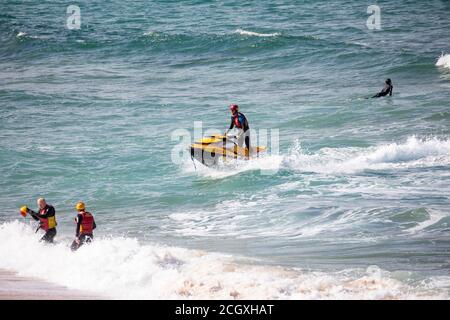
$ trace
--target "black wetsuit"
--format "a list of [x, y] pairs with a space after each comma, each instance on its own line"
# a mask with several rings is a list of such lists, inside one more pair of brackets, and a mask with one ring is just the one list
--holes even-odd
[[387, 95], [392, 96], [393, 86], [392, 84], [385, 84], [385, 85], [381, 92], [378, 93], [371, 98], [376, 98], [380, 97], [387, 96]]
[[[93, 238], [93, 234], [92, 233], [88, 234], [82, 234], [80, 235], [81, 226], [82, 224], [83, 216], [82, 214], [78, 214], [76, 219], [77, 223], [76, 228], [76, 238], [80, 240], [79, 244], [74, 241], [73, 242], [70, 248], [74, 251], [81, 247], [83, 244], [92, 242]], [[92, 229], [96, 229], [96, 224], [94, 219]]]
[[[250, 144], [249, 125], [247, 119], [244, 114], [243, 114], [239, 112], [237, 116], [243, 117], [244, 120], [242, 124], [241, 122], [242, 128], [244, 133], [245, 141], [246, 148], [250, 150]], [[228, 130], [230, 130], [234, 128], [235, 126], [235, 117], [233, 114], [231, 117], [231, 122], [230, 126]]]
[[[33, 219], [40, 222], [40, 218], [47, 219], [50, 217], [55, 217], [55, 210], [53, 206], [47, 204], [45, 210], [46, 210], [44, 214], [41, 214], [34, 211], [30, 209], [28, 211]], [[49, 243], [53, 243], [53, 240], [56, 235], [57, 232], [55, 227], [48, 229], [44, 235], [41, 239], [41, 241], [44, 241]], [[38, 230], [43, 227], [41, 225], [38, 229]]]

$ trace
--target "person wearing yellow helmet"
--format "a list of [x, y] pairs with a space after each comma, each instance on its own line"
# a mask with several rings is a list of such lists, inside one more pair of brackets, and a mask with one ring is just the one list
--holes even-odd
[[93, 238], [93, 231], [96, 227], [96, 224], [93, 215], [89, 212], [86, 211], [86, 207], [84, 202], [78, 202], [75, 207], [78, 213], [75, 219], [76, 227], [76, 236], [71, 246], [71, 250], [75, 251], [80, 248], [83, 244], [92, 242]]
[[41, 228], [45, 233], [43, 237], [42, 237], [40, 241], [44, 241], [49, 243], [53, 243], [54, 238], [56, 235], [56, 215], [55, 208], [51, 205], [47, 204], [45, 198], [40, 198], [36, 201], [39, 207], [38, 213], [32, 210], [25, 206], [21, 208], [21, 214], [25, 217], [27, 213], [31, 216], [34, 220], [39, 221], [39, 227], [36, 232]]

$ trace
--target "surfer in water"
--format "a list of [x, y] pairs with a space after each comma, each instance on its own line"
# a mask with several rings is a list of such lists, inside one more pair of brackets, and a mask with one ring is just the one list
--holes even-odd
[[225, 133], [226, 136], [229, 131], [235, 127], [239, 130], [238, 139], [238, 144], [241, 148], [245, 142], [246, 149], [246, 154], [248, 157], [250, 148], [250, 134], [248, 121], [244, 114], [239, 112], [239, 108], [237, 104], [233, 104], [229, 106], [229, 107], [232, 114], [231, 119], [230, 127]]
[[374, 98], [383, 97], [388, 95], [391, 96], [392, 96], [393, 87], [391, 79], [388, 78], [385, 82], [385, 84], [381, 92], [378, 93], [371, 98]]

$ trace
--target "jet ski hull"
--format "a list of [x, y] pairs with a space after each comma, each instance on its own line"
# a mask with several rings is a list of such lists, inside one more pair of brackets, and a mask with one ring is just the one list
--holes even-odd
[[241, 147], [234, 141], [237, 139], [231, 139], [228, 137], [220, 135], [212, 135], [214, 136], [206, 137], [195, 143], [190, 146], [191, 157], [206, 166], [216, 166], [221, 159], [223, 162], [234, 159], [249, 159], [249, 157], [259, 156], [262, 153], [266, 151], [266, 147], [259, 146], [250, 148], [250, 153], [247, 148]]

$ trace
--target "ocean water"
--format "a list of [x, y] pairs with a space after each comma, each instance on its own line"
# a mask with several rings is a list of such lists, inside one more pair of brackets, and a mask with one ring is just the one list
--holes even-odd
[[[67, 29], [67, 1], [3, 1], [0, 5], [0, 201], [0, 266], [30, 276], [116, 298], [165, 298], [384, 299], [449, 298], [450, 286], [450, 7], [449, 1], [305, 1], [132, 1], [79, 1], [81, 24], [78, 30]], [[189, 158], [174, 164], [172, 150], [181, 143], [172, 137], [176, 130], [194, 131], [194, 121], [202, 121], [203, 129], [225, 130], [229, 123], [228, 104], [237, 103], [248, 118], [253, 132], [279, 130], [279, 152], [269, 144], [269, 153], [261, 158], [210, 168], [194, 165]], [[56, 207], [58, 224], [57, 245], [41, 245], [33, 222], [20, 216], [17, 208], [26, 204], [35, 209], [35, 200], [42, 195]], [[74, 235], [75, 202], [84, 200], [97, 221], [96, 241], [73, 254], [68, 247]], [[367, 29], [367, 6], [375, 4], [381, 7], [381, 30]], [[388, 76], [394, 83], [393, 98], [365, 99], [379, 91]]]

